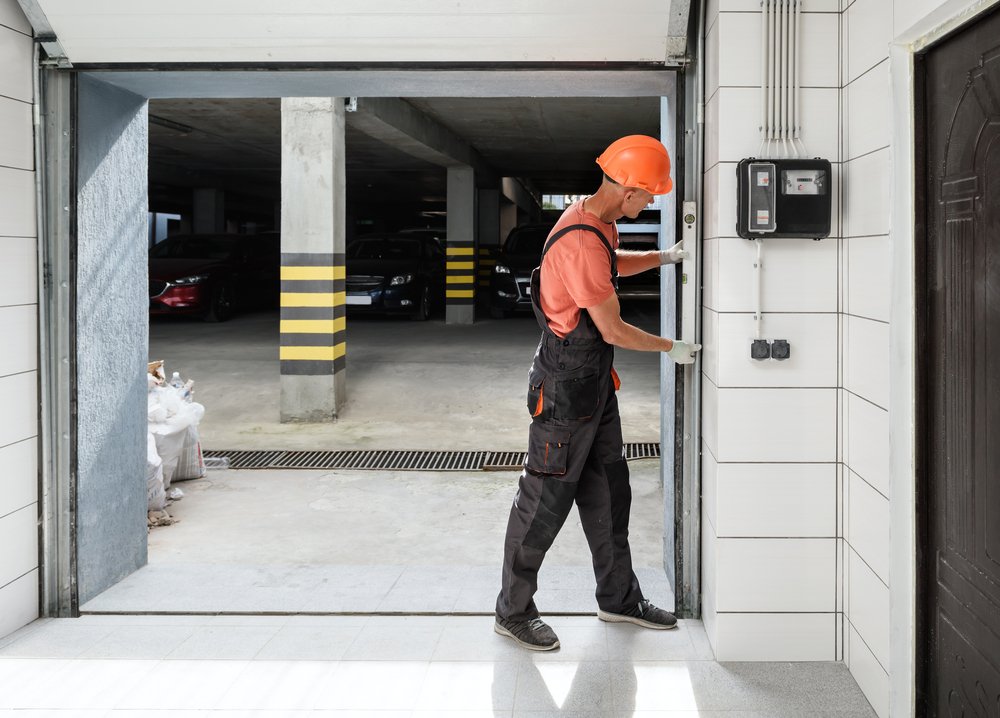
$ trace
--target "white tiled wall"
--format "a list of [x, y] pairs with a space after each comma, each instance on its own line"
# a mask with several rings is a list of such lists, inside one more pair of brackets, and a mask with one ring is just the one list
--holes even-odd
[[[834, 217], [832, 237], [819, 242], [804, 238], [765, 241], [761, 266], [762, 336], [791, 342], [790, 360], [755, 362], [748, 355], [754, 327], [755, 243], [736, 237], [736, 162], [760, 153], [760, 3], [756, 0], [718, 0], [708, 5], [704, 275], [703, 454], [703, 602], [706, 627], [719, 660], [835, 660], [840, 657], [837, 633], [843, 602], [838, 593], [838, 412], [841, 375], [840, 220]], [[809, 156], [822, 156], [834, 163], [833, 206], [839, 206], [841, 126], [840, 0], [806, 0], [802, 20], [804, 63], [800, 66], [803, 138]]]
[[0, 331], [6, 339], [0, 357], [0, 433], [0, 613], [0, 638], [38, 617], [38, 407], [36, 215], [32, 115], [32, 40], [29, 26], [15, 0], [0, 0]]
[[758, 0], [711, 0], [708, 5], [706, 138], [703, 410], [704, 565], [712, 570], [703, 598], [709, 635], [720, 658], [739, 660], [844, 660], [881, 718], [889, 713], [889, 409], [890, 267], [892, 256], [890, 201], [893, 114], [908, 109], [891, 107], [888, 54], [894, 33], [906, 30], [946, 3], [941, 0], [805, 0], [802, 27], [810, 50], [802, 59], [803, 135], [810, 155], [827, 157], [834, 164], [834, 232], [827, 240], [773, 240], [764, 245], [763, 280], [764, 337], [791, 339], [792, 361], [755, 364], [747, 355], [752, 332], [754, 243], [735, 237], [735, 162], [759, 152], [759, 5]]

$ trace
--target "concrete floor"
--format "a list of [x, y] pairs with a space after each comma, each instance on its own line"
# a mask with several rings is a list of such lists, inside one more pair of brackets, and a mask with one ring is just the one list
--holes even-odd
[[79, 619], [41, 620], [0, 641], [0, 713], [27, 718], [475, 718], [798, 718], [811, 716], [871, 718], [874, 714], [843, 663], [716, 663], [700, 621], [682, 621], [677, 631], [651, 631], [624, 624], [603, 624], [594, 617], [556, 617], [550, 620], [563, 645], [557, 652], [541, 654], [525, 651], [492, 632], [492, 617], [264, 616], [85, 616]]
[[[169, 507], [180, 523], [152, 529], [149, 539], [149, 564], [83, 606], [84, 611], [201, 611], [413, 613], [491, 613], [499, 586], [504, 531], [518, 478], [515, 472], [439, 472], [211, 471], [206, 479], [178, 483], [187, 496]], [[630, 539], [634, 564], [648, 598], [669, 610], [674, 602], [662, 569], [662, 496], [658, 460], [630, 461], [633, 495]], [[540, 571], [539, 608], [556, 613], [593, 613], [596, 609], [590, 553], [574, 509]]]
[[[504, 320], [483, 320], [471, 325], [446, 325], [440, 316], [422, 324], [404, 319], [349, 316], [347, 327], [347, 400], [336, 423], [293, 425], [279, 423], [278, 313], [268, 312], [243, 315], [220, 325], [185, 319], [155, 319], [150, 325], [150, 360], [164, 359], [168, 375], [175, 370], [195, 381], [196, 400], [207, 407], [200, 430], [205, 449], [412, 449], [525, 450], [529, 419], [525, 405], [527, 374], [540, 332], [533, 317], [520, 315]], [[619, 394], [625, 442], [659, 442], [659, 354], [623, 351], [616, 354], [616, 367], [624, 383]], [[650, 331], [657, 331], [657, 305], [639, 303], [625, 309], [626, 319]]]

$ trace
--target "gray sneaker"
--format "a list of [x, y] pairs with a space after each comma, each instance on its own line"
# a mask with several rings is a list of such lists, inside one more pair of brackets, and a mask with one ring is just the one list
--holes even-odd
[[498, 634], [510, 637], [519, 645], [530, 650], [541, 651], [547, 651], [559, 648], [560, 644], [555, 632], [541, 618], [536, 618], [525, 621], [511, 621], [497, 617], [495, 623], [494, 630]]
[[633, 608], [620, 614], [606, 612], [602, 610], [598, 610], [598, 617], [602, 620], [608, 622], [626, 622], [653, 629], [662, 630], [677, 628], [677, 620], [674, 615], [653, 605], [649, 601], [644, 599]]

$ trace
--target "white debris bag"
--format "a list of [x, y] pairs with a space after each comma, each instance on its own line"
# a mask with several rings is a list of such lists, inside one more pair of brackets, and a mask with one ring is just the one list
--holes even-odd
[[156, 442], [153, 433], [148, 431], [147, 446], [147, 495], [148, 511], [158, 511], [164, 509], [166, 502], [166, 497], [163, 478], [163, 463], [157, 451]]
[[204, 475], [204, 466], [197, 431], [197, 427], [204, 415], [204, 406], [191, 400], [190, 382], [183, 386], [168, 386], [151, 385], [148, 397], [148, 425], [155, 442], [156, 451], [162, 462], [163, 486], [168, 490], [173, 480], [181, 478], [199, 478]]

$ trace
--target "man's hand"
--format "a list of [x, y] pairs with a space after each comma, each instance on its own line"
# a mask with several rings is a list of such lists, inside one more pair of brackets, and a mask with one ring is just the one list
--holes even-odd
[[694, 354], [702, 349], [702, 345], [695, 343], [689, 343], [674, 339], [672, 348], [666, 352], [674, 362], [678, 364], [692, 364], [695, 360]]
[[683, 249], [683, 240], [670, 248], [659, 252], [661, 265], [666, 264], [676, 264], [689, 257], [689, 253]]

